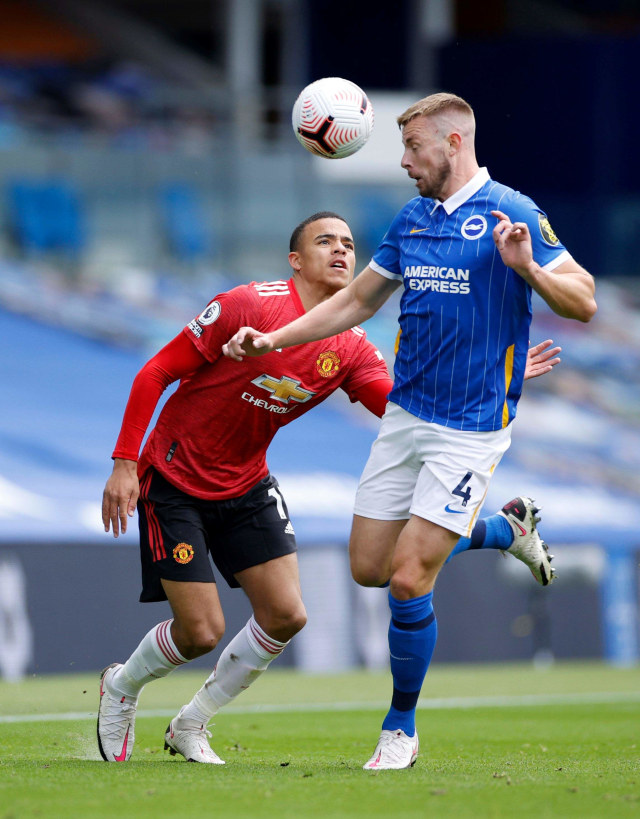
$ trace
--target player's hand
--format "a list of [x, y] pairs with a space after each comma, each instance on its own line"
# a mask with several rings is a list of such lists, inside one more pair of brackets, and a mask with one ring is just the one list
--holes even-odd
[[527, 358], [524, 375], [524, 380], [540, 376], [551, 371], [556, 364], [560, 363], [561, 359], [557, 355], [561, 351], [561, 347], [555, 347], [551, 348], [553, 341], [549, 339], [529, 348]]
[[494, 241], [504, 263], [521, 275], [526, 272], [533, 265], [532, 244], [528, 225], [524, 222], [517, 222], [513, 223], [505, 213], [496, 210], [491, 212], [493, 216], [499, 220], [492, 232]]
[[251, 327], [241, 327], [227, 343], [223, 344], [222, 349], [224, 355], [236, 361], [242, 361], [245, 355], [252, 356], [258, 356], [273, 351], [275, 348], [271, 341], [270, 335], [261, 332]]
[[137, 463], [134, 461], [116, 458], [114, 462], [113, 471], [107, 482], [103, 493], [102, 516], [105, 532], [109, 532], [110, 526], [113, 530], [113, 536], [117, 538], [120, 532], [125, 533], [127, 529], [127, 516], [132, 517], [135, 511], [139, 493], [139, 483], [137, 475]]

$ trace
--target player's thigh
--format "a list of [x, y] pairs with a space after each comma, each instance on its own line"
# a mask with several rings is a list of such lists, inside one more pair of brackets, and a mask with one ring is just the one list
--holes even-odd
[[492, 476], [510, 442], [510, 428], [489, 432], [467, 432], [431, 424], [423, 424], [416, 438], [416, 448], [423, 462], [414, 490], [410, 508], [411, 514], [432, 522], [447, 530], [455, 532], [463, 536], [469, 536], [483, 506]]
[[152, 467], [143, 476], [138, 504], [143, 588], [140, 602], [154, 602], [168, 599], [162, 581], [215, 585], [215, 580], [209, 554], [207, 538], [198, 500], [176, 488]]
[[411, 500], [422, 464], [413, 446], [416, 425], [423, 422], [396, 405], [390, 404], [383, 417], [378, 435], [372, 446], [370, 454], [359, 481], [354, 507], [355, 516], [381, 521], [406, 521], [409, 517]]
[[300, 585], [297, 555], [292, 553], [253, 566], [236, 573], [235, 578], [246, 593], [252, 607], [256, 621], [266, 633], [278, 640], [287, 641], [306, 624], [306, 611], [303, 603]]
[[215, 512], [206, 521], [210, 552], [216, 566], [231, 587], [239, 587], [238, 575], [248, 569], [288, 555], [295, 554], [297, 547], [293, 528], [284, 499], [275, 478], [269, 475], [241, 497], [222, 502], [216, 505]]
[[177, 645], [187, 653], [196, 656], [215, 647], [224, 633], [225, 623], [216, 583], [185, 582], [162, 579], [162, 584], [174, 618], [172, 634]]
[[397, 541], [407, 522], [406, 520], [384, 520], [354, 515], [349, 544], [349, 551], [351, 571], [354, 580], [359, 584], [365, 586], [381, 586], [390, 579], [392, 560]]

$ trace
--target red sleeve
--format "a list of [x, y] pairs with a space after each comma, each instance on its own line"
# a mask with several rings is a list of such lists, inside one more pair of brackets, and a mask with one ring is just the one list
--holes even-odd
[[387, 377], [386, 379], [373, 381], [363, 384], [355, 389], [352, 394], [352, 400], [356, 400], [362, 403], [366, 408], [379, 417], [382, 417], [386, 407], [388, 399], [388, 395], [393, 386], [392, 380]]
[[203, 312], [185, 327], [184, 332], [204, 357], [212, 363], [220, 358], [222, 345], [242, 326], [248, 325], [258, 328], [260, 319], [260, 300], [252, 286], [241, 285], [227, 292], [219, 294], [209, 303]]
[[358, 327], [359, 333], [346, 334], [347, 341], [353, 351], [348, 374], [341, 386], [352, 402], [359, 401], [373, 413], [381, 417], [386, 404], [386, 396], [392, 388], [393, 383], [383, 356], [377, 348], [366, 338], [366, 334]]
[[181, 332], [142, 367], [134, 380], [125, 411], [119, 436], [112, 457], [137, 461], [143, 438], [158, 402], [163, 392], [171, 383], [182, 378], [206, 363], [205, 357], [199, 352], [186, 334]]

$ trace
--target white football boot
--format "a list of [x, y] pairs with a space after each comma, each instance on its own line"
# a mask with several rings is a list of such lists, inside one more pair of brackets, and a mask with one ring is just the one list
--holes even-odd
[[164, 750], [169, 750], [171, 757], [179, 753], [189, 762], [204, 763], [219, 765], [224, 765], [225, 761], [219, 758], [209, 745], [208, 738], [212, 736], [205, 726], [195, 720], [181, 719], [182, 708], [178, 715], [170, 722], [165, 734]]
[[404, 769], [414, 766], [418, 754], [419, 744], [417, 731], [413, 737], [408, 737], [405, 732], [400, 729], [393, 730], [383, 730], [373, 755], [363, 767], [364, 770]]
[[513, 555], [527, 565], [537, 582], [544, 586], [549, 585], [555, 578], [555, 571], [550, 564], [553, 556], [548, 554], [548, 546], [541, 538], [536, 528], [536, 524], [540, 521], [540, 517], [535, 517], [539, 511], [534, 500], [527, 497], [516, 497], [504, 506], [497, 514], [502, 515], [510, 524], [514, 533], [514, 539], [512, 544], [505, 552]]
[[108, 762], [121, 762], [128, 761], [131, 755], [134, 744], [135, 719], [137, 707], [137, 698], [126, 697], [112, 692], [109, 687], [109, 683], [117, 669], [123, 667], [118, 663], [113, 663], [102, 671], [100, 679], [100, 698], [97, 723], [97, 734], [99, 750], [103, 759]]

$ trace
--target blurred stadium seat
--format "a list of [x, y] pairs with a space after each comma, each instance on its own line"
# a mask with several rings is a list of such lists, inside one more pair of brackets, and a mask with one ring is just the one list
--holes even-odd
[[160, 187], [159, 198], [163, 231], [172, 254], [180, 261], [190, 263], [202, 260], [212, 252], [211, 235], [206, 223], [206, 218], [202, 201], [196, 190], [186, 183], [169, 183]]
[[18, 179], [8, 184], [9, 216], [15, 240], [25, 252], [63, 251], [74, 257], [84, 248], [86, 238], [85, 221], [80, 197], [72, 184], [64, 180], [40, 180]]

